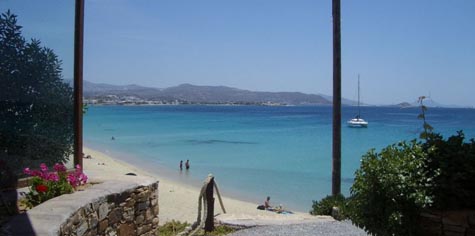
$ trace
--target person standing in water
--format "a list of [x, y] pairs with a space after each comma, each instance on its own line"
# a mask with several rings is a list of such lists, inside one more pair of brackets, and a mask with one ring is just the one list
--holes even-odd
[[180, 171], [183, 169], [183, 160], [181, 160], [179, 165]]
[[190, 164], [188, 159], [185, 164], [185, 165], [187, 171], [190, 167]]

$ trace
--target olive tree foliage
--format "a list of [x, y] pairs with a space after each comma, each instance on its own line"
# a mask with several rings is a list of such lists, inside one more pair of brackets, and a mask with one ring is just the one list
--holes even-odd
[[5, 168], [9, 168], [15, 174], [21, 173], [22, 168], [30, 166], [37, 166], [38, 163], [43, 162], [50, 165], [56, 162], [65, 162], [69, 160], [69, 156], [73, 153], [74, 134], [73, 121], [73, 89], [62, 80], [62, 73], [61, 62], [51, 48], [42, 47], [39, 40], [32, 39], [28, 42], [21, 34], [22, 27], [17, 24], [17, 16], [8, 11], [0, 15], [0, 140], [0, 160]]

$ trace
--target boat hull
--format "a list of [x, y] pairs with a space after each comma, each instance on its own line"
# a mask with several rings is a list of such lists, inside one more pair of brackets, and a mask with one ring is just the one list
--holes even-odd
[[368, 122], [367, 122], [362, 119], [352, 119], [347, 122], [348, 126], [354, 128], [367, 128], [368, 124]]

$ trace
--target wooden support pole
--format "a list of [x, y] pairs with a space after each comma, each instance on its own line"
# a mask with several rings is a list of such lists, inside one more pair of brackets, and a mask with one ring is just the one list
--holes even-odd
[[206, 219], [205, 220], [205, 226], [204, 228], [205, 232], [212, 232], [214, 229], [214, 197], [213, 193], [214, 185], [214, 177], [211, 177], [210, 180], [207, 185], [206, 190], [207, 211]]
[[333, 22], [333, 124], [332, 153], [332, 195], [338, 195], [341, 191], [341, 40], [340, 17], [340, 0], [333, 0], [332, 8]]
[[84, 0], [76, 0], [75, 9], [75, 22], [74, 45], [74, 130], [75, 134], [74, 147], [74, 166], [79, 165], [83, 168], [83, 100], [83, 57], [84, 13]]
[[225, 210], [223, 202], [216, 182], [215, 180], [214, 183], [215, 188], [218, 198], [221, 208], [224, 214], [226, 214], [226, 210]]

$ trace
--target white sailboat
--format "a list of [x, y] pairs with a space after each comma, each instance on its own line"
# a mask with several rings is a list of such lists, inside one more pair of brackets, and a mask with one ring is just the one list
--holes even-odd
[[356, 117], [348, 121], [347, 122], [347, 123], [349, 127], [358, 128], [365, 128], [368, 126], [368, 122], [361, 118], [360, 113], [360, 76], [358, 73], [358, 113]]

